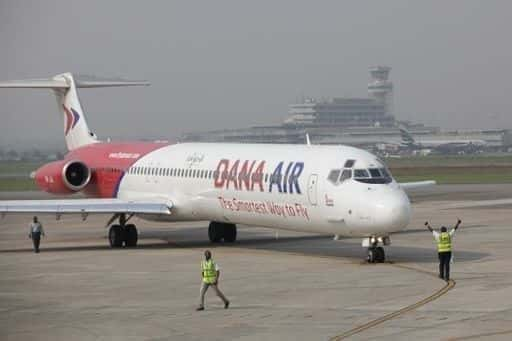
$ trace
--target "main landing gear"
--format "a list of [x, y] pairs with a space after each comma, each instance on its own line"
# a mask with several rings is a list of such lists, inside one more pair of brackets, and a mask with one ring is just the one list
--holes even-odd
[[223, 240], [228, 243], [232, 243], [236, 241], [237, 233], [237, 229], [235, 224], [224, 223], [216, 222], [210, 222], [208, 230], [208, 234], [209, 238], [212, 243], [218, 243]]
[[385, 262], [385, 255], [384, 248], [378, 244], [386, 245], [390, 245], [390, 239], [388, 236], [384, 237], [375, 237], [373, 236], [368, 238], [363, 239], [362, 244], [363, 247], [367, 247], [367, 259], [368, 263], [381, 263]]
[[120, 248], [124, 246], [127, 247], [135, 247], [137, 243], [138, 239], [138, 232], [136, 226], [133, 224], [126, 224], [131, 217], [130, 215], [127, 219], [125, 214], [114, 215], [109, 224], [118, 217], [119, 219], [119, 224], [115, 224], [110, 227], [108, 236], [110, 245], [113, 248]]

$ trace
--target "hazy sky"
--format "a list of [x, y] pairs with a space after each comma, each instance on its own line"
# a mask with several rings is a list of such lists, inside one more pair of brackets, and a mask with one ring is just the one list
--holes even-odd
[[[182, 132], [280, 123], [287, 114], [287, 105], [302, 96], [367, 96], [368, 66], [379, 64], [392, 66], [391, 78], [395, 85], [395, 112], [397, 117], [452, 128], [479, 128], [512, 127], [511, 103], [512, 87], [511, 1], [296, 1], [59, 1], [0, 1], [0, 80], [44, 77], [67, 71], [83, 74], [150, 80], [152, 87], [108, 89], [82, 89], [80, 95], [89, 124], [99, 137], [129, 138], [145, 136], [174, 138]], [[0, 94], [0, 147], [26, 142], [63, 143], [62, 120], [53, 95], [47, 90], [1, 89]]]

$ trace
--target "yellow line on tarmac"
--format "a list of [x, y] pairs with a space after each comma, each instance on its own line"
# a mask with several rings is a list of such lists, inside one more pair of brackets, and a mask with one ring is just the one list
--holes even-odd
[[[336, 341], [341, 340], [362, 332], [390, 320], [400, 316], [406, 313], [416, 309], [426, 304], [435, 300], [440, 297], [446, 293], [456, 285], [455, 281], [451, 280], [447, 281], [445, 285], [433, 294], [415, 303], [401, 309], [388, 314], [381, 317], [368, 322], [362, 325], [356, 327], [343, 333], [330, 338], [331, 341]], [[433, 273], [425, 270], [403, 265], [393, 263], [389, 263], [393, 266], [415, 271], [427, 274], [433, 276], [437, 276]]]

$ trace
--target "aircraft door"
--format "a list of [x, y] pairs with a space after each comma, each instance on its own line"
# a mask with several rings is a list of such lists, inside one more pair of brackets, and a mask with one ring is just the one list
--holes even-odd
[[318, 178], [317, 174], [312, 174], [309, 176], [308, 183], [308, 199], [310, 204], [314, 206], [318, 205], [317, 204], [317, 186]]

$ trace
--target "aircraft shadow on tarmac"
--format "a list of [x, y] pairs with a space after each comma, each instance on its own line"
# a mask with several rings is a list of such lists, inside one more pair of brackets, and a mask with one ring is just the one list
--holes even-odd
[[[272, 235], [253, 232], [248, 229], [240, 230], [238, 242], [231, 244], [227, 243], [211, 244], [206, 238], [206, 229], [202, 227], [190, 227], [170, 230], [153, 230], [149, 228], [140, 231], [139, 239], [140, 243], [135, 249], [121, 249], [136, 252], [140, 250], [188, 248], [194, 249], [237, 248], [243, 248], [276, 252], [292, 253], [307, 256], [336, 257], [358, 261], [364, 260], [366, 255], [365, 249], [361, 247], [360, 239], [342, 239], [335, 242], [331, 236], [320, 235], [290, 236], [276, 238]], [[387, 260], [403, 263], [429, 263], [437, 261], [437, 254], [433, 240], [432, 247], [428, 248], [409, 246], [392, 245], [386, 248]], [[104, 240], [102, 244], [92, 245], [60, 246], [42, 245], [41, 252], [67, 252], [105, 250], [109, 252], [115, 252], [120, 250], [112, 250]], [[454, 257], [456, 262], [468, 262], [482, 259], [491, 255], [486, 253], [462, 250], [455, 250]], [[0, 250], [0, 253], [15, 253], [32, 252], [32, 248], [23, 248], [21, 249], [8, 249]], [[424, 230], [409, 230], [401, 233], [410, 233], [425, 232]], [[427, 231], [425, 238], [431, 238]]]

